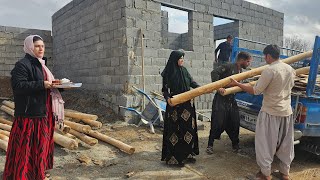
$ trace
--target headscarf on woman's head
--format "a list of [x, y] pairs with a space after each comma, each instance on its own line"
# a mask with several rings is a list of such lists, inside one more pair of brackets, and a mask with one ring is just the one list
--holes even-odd
[[32, 56], [33, 57], [37, 58], [38, 59], [42, 59], [37, 57], [36, 57], [33, 51], [34, 49], [34, 45], [33, 38], [36, 36], [40, 38], [42, 41], [43, 39], [38, 35], [29, 35], [24, 41], [24, 52]]
[[179, 50], [174, 50], [176, 51], [172, 51], [169, 58], [165, 68], [161, 74], [162, 78], [163, 76], [164, 82], [169, 86], [166, 88], [170, 88], [171, 93], [178, 94], [176, 93], [181, 93], [189, 90], [190, 88], [190, 80], [191, 78], [186, 68], [178, 65], [178, 60], [186, 54], [184, 52]]
[[[52, 109], [55, 121], [55, 127], [60, 130], [63, 130], [64, 126], [64, 102], [60, 93], [59, 90], [54, 88], [55, 89], [50, 89], [51, 91], [50, 95], [52, 96]], [[49, 70], [45, 64], [45, 60], [44, 60], [41, 58], [36, 57], [33, 51], [34, 49], [34, 45], [33, 38], [36, 36], [43, 40], [39, 35], [29, 35], [24, 41], [24, 52], [32, 56], [33, 57], [38, 59], [41, 64], [44, 71], [47, 76], [47, 80], [51, 83], [54, 79], [54, 77], [50, 70]]]

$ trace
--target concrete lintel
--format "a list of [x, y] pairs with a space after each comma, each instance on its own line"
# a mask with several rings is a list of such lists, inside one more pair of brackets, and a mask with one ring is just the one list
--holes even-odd
[[160, 0], [152, 0], [155, 2], [161, 3], [162, 5], [172, 8], [185, 11], [195, 11], [197, 10], [193, 9], [177, 5], [171, 3], [163, 2]]

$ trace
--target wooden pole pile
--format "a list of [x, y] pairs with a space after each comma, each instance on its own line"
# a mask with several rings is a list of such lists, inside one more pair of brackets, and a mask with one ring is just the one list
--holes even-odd
[[76, 121], [81, 121], [93, 127], [100, 128], [102, 127], [102, 123], [98, 121], [97, 122], [98, 116], [96, 115], [88, 114], [75, 111], [67, 109], [65, 109], [65, 116], [73, 119], [76, 119]]
[[[236, 79], [234, 80], [240, 81], [260, 74], [265, 68], [269, 66], [270, 65], [265, 65], [248, 71], [233, 75], [223, 79], [216, 81], [186, 92], [176, 95], [168, 100], [169, 104], [174, 106], [175, 105], [180, 104], [194, 98], [203, 94], [212, 93], [213, 91], [226, 86], [227, 85], [231, 82], [231, 78]], [[312, 56], [312, 51], [307, 51], [309, 52], [302, 53], [282, 60], [282, 62], [289, 64], [305, 59]]]
[[[295, 80], [294, 90], [295, 89], [301, 91], [306, 91], [307, 85], [308, 83], [308, 79], [310, 77], [306, 74], [301, 74], [297, 76]], [[318, 89], [320, 88], [320, 77], [317, 77], [316, 81], [315, 88]]]
[[[83, 113], [71, 110], [66, 109], [65, 112], [66, 119], [64, 121], [66, 128], [69, 128], [69, 133], [65, 132], [54, 132], [54, 142], [59, 145], [68, 149], [72, 150], [78, 148], [78, 142], [74, 139], [69, 136], [74, 136], [90, 146], [94, 146], [98, 143], [98, 139], [108, 143], [120, 149], [120, 150], [129, 154], [134, 154], [135, 148], [120, 141], [98, 132], [91, 129], [91, 127], [98, 128], [102, 126], [101, 122], [97, 121], [98, 116], [90, 114]], [[12, 122], [2, 118], [0, 118], [0, 134], [7, 136], [9, 136], [9, 132], [11, 129]], [[2, 110], [12, 116], [14, 116], [14, 103], [10, 101], [5, 101], [1, 107], [1, 111]], [[74, 119], [79, 120], [88, 125], [85, 125], [76, 122], [72, 122]], [[1, 146], [6, 150], [7, 146], [6, 147], [4, 142]]]

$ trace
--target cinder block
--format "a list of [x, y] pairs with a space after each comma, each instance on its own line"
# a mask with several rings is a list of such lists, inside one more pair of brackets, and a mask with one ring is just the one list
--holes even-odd
[[190, 8], [191, 9], [195, 9], [195, 3], [193, 2], [187, 1], [183, 1], [183, 7]]
[[146, 9], [147, 7], [147, 3], [146, 2], [148, 1], [135, 0], [134, 3], [134, 8], [139, 9]]
[[158, 12], [161, 8], [161, 4], [157, 2], [151, 1], [147, 1], [147, 9], [149, 10]]
[[208, 8], [209, 7], [202, 4], [197, 4], [196, 2], [195, 6], [195, 10], [199, 11], [200, 12], [206, 12]]
[[118, 20], [122, 18], [122, 14], [121, 9], [117, 9], [113, 11], [112, 18], [114, 20]]
[[209, 11], [212, 12], [210, 9], [221, 9], [222, 7], [222, 1], [218, 1], [214, 0], [216, 1], [212, 1], [212, 6], [209, 6]]
[[183, 0], [171, 0], [171, 3], [176, 5], [181, 6], [183, 5]]
[[250, 3], [250, 9], [256, 11], [257, 10], [257, 6], [259, 5], [252, 3]]
[[242, 6], [243, 0], [234, 0], [234, 5], [241, 6]]

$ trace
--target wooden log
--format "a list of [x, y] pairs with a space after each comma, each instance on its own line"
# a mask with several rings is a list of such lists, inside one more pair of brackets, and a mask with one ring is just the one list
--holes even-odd
[[5, 135], [9, 137], [10, 136], [10, 132], [9, 131], [1, 130], [0, 128], [0, 134], [1, 134]]
[[66, 148], [70, 150], [73, 150], [78, 148], [78, 144], [75, 140], [68, 137], [62, 135], [56, 132], [54, 132], [54, 142], [60, 145], [61, 146]]
[[69, 133], [65, 133], [67, 134], [62, 134], [65, 136], [72, 139], [76, 140], [78, 143], [77, 139], [78, 140], [75, 136]]
[[[212, 93], [213, 91], [226, 86], [227, 85], [231, 82], [231, 78], [236, 79], [234, 80], [240, 81], [260, 74], [265, 68], [269, 66], [270, 65], [265, 65], [248, 71], [233, 75], [223, 79], [216, 81], [186, 92], [173, 96], [173, 98], [168, 99], [168, 103], [173, 106], [180, 104], [194, 98], [203, 94]], [[302, 53], [282, 60], [282, 62], [289, 64], [296, 62], [300, 60], [305, 59], [312, 56], [312, 51], [307, 51], [309, 52]]]
[[96, 131], [91, 130], [88, 134], [91, 136], [108, 143], [118, 148], [122, 151], [129, 154], [133, 154], [135, 150], [135, 148], [120, 141], [103, 134]]
[[0, 109], [10, 115], [14, 117], [14, 110], [8, 107], [9, 106], [1, 105]]
[[[236, 93], [239, 92], [243, 91], [242, 90], [240, 87], [236, 86], [233, 87], [225, 89], [225, 92], [222, 94], [223, 96]], [[300, 68], [296, 70], [296, 75], [299, 75], [308, 73], [310, 69], [310, 67], [303, 67], [305, 68]], [[251, 84], [249, 85], [253, 86], [255, 85], [257, 81], [253, 81], [246, 84]]]
[[89, 132], [91, 129], [92, 128], [88, 125], [84, 125], [77, 123], [69, 121], [66, 121], [65, 119], [64, 123], [69, 126], [72, 128], [70, 129], [73, 129], [79, 132], [85, 133], [89, 133]]
[[67, 109], [65, 109], [65, 116], [67, 116], [75, 119], [79, 119], [83, 120], [84, 119], [88, 120], [92, 120], [94, 121], [98, 119], [98, 116], [96, 115], [88, 114], [75, 111]]
[[5, 152], [6, 150], [7, 152], [8, 142], [1, 139], [0, 140], [0, 148], [4, 150]]
[[11, 126], [6, 124], [0, 123], [0, 129], [8, 131], [11, 131]]
[[5, 135], [1, 134], [0, 135], [0, 139], [8, 142], [9, 141], [9, 137]]
[[66, 134], [70, 132], [71, 128], [70, 126], [64, 125], [63, 129], [61, 130], [57, 128], [55, 128], [55, 130], [60, 132], [65, 135]]
[[7, 97], [0, 97], [0, 100], [9, 100], [11, 98]]
[[12, 122], [1, 117], [0, 118], [0, 123], [6, 124], [12, 126], [13, 122]]
[[80, 122], [82, 120], [77, 119], [73, 119], [70, 117], [66, 117], [65, 115], [64, 120], [76, 122]]
[[70, 134], [74, 135], [76, 137], [87, 144], [91, 146], [93, 146], [97, 144], [98, 142], [98, 140], [89, 136], [86, 135], [82, 133], [76, 131], [72, 129], [70, 130]]
[[92, 127], [101, 128], [102, 127], [102, 123], [98, 121], [96, 121], [85, 119], [80, 120], [85, 123], [86, 124], [87, 124]]
[[15, 105], [14, 102], [10, 101], [3, 101], [2, 104], [7, 105], [5, 106], [12, 108], [10, 109], [15, 109]]

